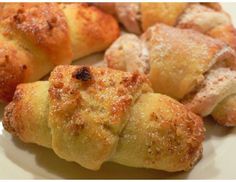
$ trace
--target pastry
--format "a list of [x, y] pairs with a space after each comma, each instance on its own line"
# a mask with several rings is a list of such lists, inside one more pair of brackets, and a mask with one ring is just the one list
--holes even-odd
[[115, 19], [110, 15], [104, 13], [95, 7], [89, 6], [82, 3], [21, 3], [1, 3], [0, 10], [0, 101], [10, 101], [14, 93], [17, 84], [24, 82], [30, 82], [38, 80], [51, 71], [56, 65], [69, 64], [74, 60], [96, 52], [105, 50], [119, 35], [119, 28]]
[[47, 147], [52, 148], [58, 156], [68, 161], [73, 161], [88, 169], [94, 170], [98, 170], [103, 163], [107, 161], [111, 161], [128, 166], [149, 168], [168, 171], [172, 172], [177, 171], [188, 170], [198, 161], [201, 156], [202, 150], [202, 144], [204, 137], [204, 126], [201, 118], [188, 110], [181, 104], [170, 97], [152, 92], [149, 81], [146, 76], [138, 72], [132, 73], [104, 68], [99, 68], [84, 66], [57, 66], [51, 74], [49, 81], [41, 81], [18, 85], [14, 98], [5, 109], [3, 121], [4, 128], [11, 133], [20, 138], [23, 142], [34, 143]]

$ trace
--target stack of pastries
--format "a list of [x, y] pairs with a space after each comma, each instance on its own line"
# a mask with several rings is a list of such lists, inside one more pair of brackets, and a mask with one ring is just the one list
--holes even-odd
[[[98, 4], [72, 3], [18, 3], [14, 4], [2, 3], [0, 7], [0, 101], [9, 102], [5, 108], [3, 120], [3, 125], [6, 130], [26, 143], [34, 143], [51, 149], [60, 157], [68, 161], [73, 161], [88, 169], [98, 170], [104, 162], [111, 161], [128, 166], [157, 169], [171, 172], [186, 171], [192, 168], [202, 156], [202, 145], [204, 140], [205, 130], [202, 117], [210, 115], [220, 124], [226, 126], [236, 126], [236, 120], [236, 62], [236, 33], [228, 14], [224, 12], [218, 3], [102, 3]], [[81, 65], [69, 65], [74, 60], [99, 51], [105, 51], [104, 60], [107, 67], [100, 67]], [[119, 22], [123, 24], [130, 33], [126, 33], [120, 36]], [[48, 81], [38, 81], [49, 72], [50, 74]]]

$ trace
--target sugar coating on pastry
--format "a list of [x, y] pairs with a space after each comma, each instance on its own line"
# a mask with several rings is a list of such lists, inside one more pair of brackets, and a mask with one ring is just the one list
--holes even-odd
[[187, 110], [184, 106], [173, 99], [167, 96], [155, 93], [148, 93], [140, 95], [140, 97], [131, 109], [131, 115], [125, 128], [120, 135], [120, 138], [116, 153], [111, 160], [125, 165], [137, 167], [144, 166], [150, 168], [159, 169], [169, 171], [174, 171], [177, 169], [190, 170], [196, 162], [200, 159], [202, 152], [202, 147], [200, 144], [204, 137], [203, 132], [204, 134], [203, 123], [199, 121], [199, 117]]
[[231, 21], [229, 15], [222, 11], [216, 11], [212, 9], [202, 5], [198, 4], [193, 4], [187, 7], [185, 11], [179, 19], [178, 24], [177, 22], [177, 27], [182, 28], [189, 28], [194, 29], [203, 33], [205, 33], [215, 27], [224, 24], [229, 24]]
[[107, 63], [108, 67], [115, 69], [132, 72], [134, 71], [138, 71], [142, 73], [148, 73], [149, 71], [149, 52], [148, 50], [145, 42], [139, 39], [140, 38], [133, 34], [123, 34], [123, 35], [119, 37], [105, 53], [105, 57], [104, 58]]
[[125, 28], [129, 31], [133, 33], [140, 34], [141, 34], [142, 30], [141, 29], [140, 20], [141, 16], [140, 11], [140, 4], [138, 3], [116, 3], [115, 6], [117, 13], [118, 18], [121, 23], [124, 24]]
[[17, 84], [27, 82], [38, 80], [47, 74], [57, 65], [71, 64], [73, 60], [78, 59], [89, 54], [105, 50], [119, 35], [119, 27], [117, 22], [111, 15], [104, 13], [95, 7], [89, 6], [85, 3], [2, 3], [0, 7], [0, 62], [1, 66], [0, 75], [0, 85], [6, 85], [6, 87], [1, 87], [0, 92], [0, 101], [10, 101], [13, 95]]
[[206, 75], [204, 80], [199, 86], [199, 88], [195, 90], [195, 94], [190, 94], [183, 103], [191, 110], [195, 113], [199, 114], [202, 116], [206, 116], [210, 114], [218, 104], [222, 101], [227, 97], [236, 93], [236, 71], [234, 71], [229, 68], [216, 68], [218, 69], [213, 69], [209, 71]]
[[95, 170], [100, 168], [101, 164], [109, 159], [116, 149], [117, 143], [119, 139], [119, 134], [123, 129], [127, 122], [126, 118], [129, 113], [130, 108], [142, 93], [148, 92], [152, 91], [149, 81], [145, 75], [138, 73], [132, 73], [109, 69], [89, 67], [87, 66], [59, 66], [55, 68], [50, 77], [49, 100], [50, 109], [49, 114], [49, 125], [51, 129], [52, 137], [52, 146], [56, 154], [69, 161], [74, 161], [87, 168]]
[[150, 68], [149, 77], [152, 83], [153, 88], [157, 92], [165, 94], [177, 99], [182, 99], [185, 95], [193, 90], [200, 83], [204, 80], [204, 74], [217, 62], [226, 62], [226, 64], [235, 64], [233, 54], [235, 53], [222, 42], [202, 34], [193, 30], [181, 29], [170, 27], [163, 24], [157, 24], [149, 28], [141, 37], [142, 40], [146, 42], [149, 52]]
[[111, 161], [129, 166], [149, 168], [163, 170], [172, 172], [177, 171], [189, 170], [200, 159], [202, 152], [202, 143], [204, 139], [204, 126], [201, 118], [187, 109], [179, 102], [167, 96], [159, 94], [153, 92], [145, 75], [138, 73], [130, 73], [104, 68], [99, 68], [84, 66], [59, 66], [52, 73], [49, 81], [44, 81], [25, 84], [21, 84], [17, 89], [14, 99], [6, 108], [4, 115], [3, 124], [5, 129], [25, 142], [34, 143], [51, 148], [60, 157], [68, 161], [74, 161], [86, 168], [93, 170], [99, 169], [102, 164], [107, 161]]

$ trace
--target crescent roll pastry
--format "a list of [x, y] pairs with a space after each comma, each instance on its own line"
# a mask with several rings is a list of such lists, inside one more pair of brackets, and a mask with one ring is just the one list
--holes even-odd
[[236, 50], [236, 30], [233, 26], [229, 15], [223, 11], [217, 11], [208, 7], [197, 4], [192, 4], [186, 9], [185, 13], [180, 16], [178, 22], [177, 27], [184, 28], [189, 28], [194, 29], [208, 35], [212, 37], [217, 38], [225, 42], [229, 45]]
[[0, 11], [0, 101], [10, 101], [13, 95], [17, 84], [24, 82], [36, 81], [45, 75], [57, 65], [66, 64], [70, 64], [72, 60], [77, 59], [95, 52], [104, 50], [119, 36], [119, 28], [115, 19], [109, 15], [102, 12], [95, 7], [80, 3], [17, 3], [1, 3]]
[[202, 152], [202, 144], [204, 137], [204, 130], [203, 123], [200, 117], [187, 110], [184, 106], [170, 97], [159, 94], [153, 93], [148, 80], [146, 76], [137, 72], [132, 73], [104, 68], [98, 68], [83, 66], [57, 66], [51, 74], [49, 81], [42, 81], [31, 83], [18, 85], [13, 101], [6, 107], [3, 122], [4, 128], [11, 133], [19, 137], [22, 141], [26, 142], [35, 143], [47, 147], [52, 148], [58, 156], [68, 161], [74, 161], [86, 168], [93, 170], [98, 170], [103, 163], [107, 161], [112, 161], [128, 166], [150, 168], [168, 171], [176, 171], [189, 170], [197, 161], [200, 157]]
[[[136, 64], [136, 66], [125, 67], [124, 71], [141, 71], [148, 68], [151, 70], [147, 73], [152, 84], [154, 91], [170, 96], [182, 102], [190, 109], [194, 112], [202, 116], [212, 115], [219, 123], [228, 126], [236, 126], [234, 103], [236, 88], [236, 55], [235, 51], [223, 42], [205, 35], [193, 30], [175, 28], [162, 24], [157, 24], [151, 27], [139, 38], [134, 35], [121, 36], [105, 53], [105, 58], [110, 68], [121, 69], [117, 65], [121, 65]], [[138, 70], [138, 63], [134, 61], [136, 59], [128, 59], [135, 57], [132, 54], [136, 51], [138, 55], [142, 55], [144, 49], [147, 55], [148, 61], [139, 56], [139, 61], [143, 61], [147, 66]], [[124, 49], [116, 49], [125, 46], [122, 44], [133, 44], [127, 36], [137, 37], [136, 44], [140, 43], [139, 47], [144, 47], [141, 49], [135, 49], [131, 46]]]
[[140, 34], [145, 31], [150, 27], [158, 23], [162, 23], [171, 26], [182, 28], [194, 29], [210, 36], [221, 40], [225, 42], [229, 45], [236, 50], [236, 31], [228, 14], [223, 11], [219, 3], [189, 3], [185, 2], [177, 3], [171, 3], [115, 3], [111, 4], [101, 3], [103, 4], [96, 3], [95, 5], [102, 8], [105, 11], [109, 13], [112, 9], [112, 15], [116, 14], [117, 19], [122, 23], [127, 30], [131, 32], [136, 34]]

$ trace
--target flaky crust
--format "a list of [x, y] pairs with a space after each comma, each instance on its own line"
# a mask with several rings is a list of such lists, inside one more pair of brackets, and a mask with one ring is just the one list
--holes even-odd
[[176, 171], [189, 170], [201, 156], [202, 148], [202, 142], [204, 138], [204, 128], [201, 118], [187, 110], [183, 105], [166, 96], [152, 93], [147, 77], [139, 73], [131, 73], [102, 68], [96, 68], [84, 66], [59, 66], [52, 72], [49, 82], [38, 82], [27, 84], [22, 84], [18, 86], [14, 99], [5, 109], [3, 122], [4, 128], [24, 141], [34, 143], [52, 148], [57, 155], [66, 160], [76, 162], [89, 169], [96, 170], [106, 161], [112, 161], [126, 165], [136, 167], [141, 167], [157, 169], [168, 171]]
[[[17, 84], [24, 82], [35, 81], [41, 78], [49, 72], [54, 66], [64, 64], [70, 64], [72, 60], [77, 59], [95, 52], [102, 51], [112, 43], [119, 35], [119, 28], [117, 23], [114, 18], [102, 12], [94, 7], [79, 3], [64, 3], [60, 4], [56, 3], [1, 3], [0, 26], [0, 39], [2, 46], [0, 48], [0, 55], [1, 63], [8, 66], [2, 66], [0, 70], [1, 78], [0, 85], [6, 85], [6, 87], [0, 87], [0, 101], [9, 101], [12, 97]], [[10, 64], [6, 61], [5, 56], [9, 57]], [[22, 65], [24, 65], [25, 70], [21, 71]]]

